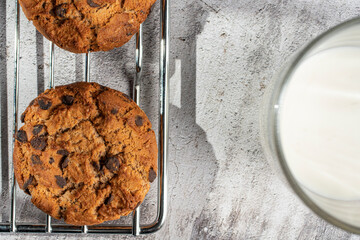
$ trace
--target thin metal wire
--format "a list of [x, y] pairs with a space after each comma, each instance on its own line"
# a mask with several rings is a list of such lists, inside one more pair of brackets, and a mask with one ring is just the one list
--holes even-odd
[[168, 186], [167, 177], [167, 169], [168, 147], [168, 134], [169, 128], [168, 124], [169, 112], [169, 76], [168, 72], [169, 64], [169, 4], [170, 0], [161, 0], [161, 29], [160, 52], [160, 64], [159, 68], [160, 76], [160, 106], [159, 113], [160, 117], [159, 136], [160, 134], [159, 143], [159, 158], [158, 165], [159, 163], [158, 174], [159, 174], [158, 187], [159, 191], [158, 196], [158, 206], [157, 217], [152, 226], [142, 229], [141, 233], [151, 233], [160, 229], [165, 222], [166, 217], [168, 200], [167, 197]]
[[85, 75], [84, 73], [85, 77], [84, 75], [85, 82], [90, 82], [90, 52], [88, 52], [87, 54], [86, 52], [85, 59]]
[[[133, 98], [136, 103], [140, 106], [140, 93], [141, 79], [142, 69], [143, 51], [142, 38], [143, 32], [142, 25], [141, 23], [139, 31], [136, 35], [136, 50], [135, 54], [136, 66], [136, 74], [135, 79], [133, 85]], [[132, 228], [132, 234], [135, 236], [139, 235], [141, 230], [140, 227], [140, 206], [139, 206], [133, 211]]]
[[[84, 81], [86, 82], [90, 82], [90, 52], [89, 52], [85, 54], [85, 62], [84, 60], [85, 64], [84, 71], [85, 72], [84, 77]], [[82, 225], [81, 231], [82, 233], [87, 234], [88, 232], [88, 226], [84, 225], [83, 227]]]
[[45, 230], [47, 233], [51, 233], [52, 231], [51, 221], [51, 217], [50, 215], [46, 215], [46, 225]]
[[54, 44], [55, 43], [51, 42], [50, 47], [50, 75], [49, 88], [51, 89], [55, 86], [54, 81], [54, 71], [55, 59]]
[[139, 206], [133, 211], [132, 220], [132, 234], [133, 236], [137, 236], [139, 235], [141, 230], [140, 227], [140, 214], [141, 206]]
[[136, 35], [136, 49], [135, 53], [136, 67], [136, 74], [135, 79], [133, 85], [133, 98], [136, 103], [140, 106], [140, 94], [141, 80], [142, 72], [143, 52], [143, 46], [142, 42], [143, 36], [143, 28], [141, 23], [139, 31]]
[[[16, 14], [15, 37], [15, 63], [14, 82], [13, 117], [13, 136], [16, 134], [18, 126], [18, 111], [19, 89], [19, 73], [20, 51], [20, 38], [19, 33], [20, 35], [20, 9], [18, 0], [15, 0], [16, 8]], [[11, 177], [12, 175], [11, 194], [11, 206], [10, 221], [11, 227], [10, 225], [11, 232], [16, 232], [17, 228], [16, 227], [16, 182], [14, 173], [12, 168], [12, 172]], [[15, 139], [13, 138], [12, 145], [12, 149], [14, 149]]]
[[[55, 88], [54, 79], [54, 73], [55, 59], [54, 48], [54, 44], [52, 41], [50, 44], [50, 66], [49, 83], [49, 87], [51, 90], [54, 86]], [[45, 230], [47, 233], [51, 233], [52, 231], [51, 221], [51, 217], [50, 215], [46, 215], [46, 225]]]

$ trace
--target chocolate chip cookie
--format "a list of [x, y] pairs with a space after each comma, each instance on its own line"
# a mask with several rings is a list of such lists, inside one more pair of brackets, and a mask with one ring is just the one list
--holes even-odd
[[157, 148], [155, 135], [149, 120], [143, 111], [126, 95], [122, 93], [95, 83], [80, 82], [47, 90], [31, 102], [20, 118], [25, 123], [15, 135], [15, 144], [13, 160], [16, 179], [20, 187], [31, 196], [31, 201], [39, 208], [56, 219], [62, 219], [67, 223], [75, 225], [91, 225], [118, 218], [128, 214], [142, 202], [156, 176], [157, 170]]
[[36, 28], [40, 32], [48, 39], [52, 41], [58, 46], [69, 51], [76, 53], [84, 53], [90, 51], [106, 51], [121, 46], [130, 40], [133, 35], [138, 31], [141, 23], [144, 22], [148, 15], [152, 6], [156, 0], [79, 0], [75, 1], [71, 0], [20, 0], [20, 3], [27, 18], [32, 21]]

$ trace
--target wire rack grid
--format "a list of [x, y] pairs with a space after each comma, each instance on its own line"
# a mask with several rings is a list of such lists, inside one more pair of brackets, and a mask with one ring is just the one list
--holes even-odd
[[[167, 167], [168, 145], [168, 121], [169, 91], [168, 76], [169, 54], [169, 0], [160, 0], [160, 48], [159, 71], [159, 86], [160, 90], [159, 99], [159, 123], [158, 144], [159, 148], [158, 169], [157, 213], [156, 218], [151, 224], [141, 225], [140, 220], [140, 214], [141, 206], [134, 210], [132, 214], [132, 224], [126, 225], [86, 226], [81, 227], [62, 224], [52, 224], [51, 217], [46, 214], [45, 224], [17, 224], [16, 219], [16, 183], [13, 171], [11, 173], [12, 178], [11, 182], [10, 203], [10, 216], [9, 223], [0, 223], [0, 232], [25, 233], [68, 233], [111, 234], [124, 234], [135, 235], [153, 233], [159, 230], [164, 225], [167, 209]], [[15, 40], [15, 58], [14, 81], [13, 118], [13, 134], [17, 133], [18, 127], [19, 84], [20, 56], [20, 11], [19, 0], [15, 0], [16, 13]], [[143, 48], [142, 39], [143, 28], [141, 24], [139, 32], [136, 35], [136, 50], [135, 54], [136, 66], [136, 75], [133, 84], [133, 100], [140, 106], [141, 75], [142, 71]], [[49, 85], [51, 89], [55, 86], [54, 77], [55, 56], [54, 51], [55, 46], [51, 42], [50, 47]], [[90, 52], [85, 55], [85, 63], [84, 70], [86, 82], [90, 82]], [[11, 160], [2, 158], [2, 162]], [[11, 150], [14, 148], [14, 140], [12, 143]]]

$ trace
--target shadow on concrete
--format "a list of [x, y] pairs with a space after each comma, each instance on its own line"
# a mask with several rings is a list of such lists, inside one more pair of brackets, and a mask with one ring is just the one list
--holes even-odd
[[[180, 232], [192, 230], [191, 239], [198, 239], [203, 226], [209, 220], [201, 214], [207, 206], [209, 197], [214, 185], [218, 169], [218, 163], [212, 146], [207, 140], [206, 132], [198, 125], [196, 116], [199, 111], [196, 106], [197, 98], [196, 94], [198, 85], [197, 84], [197, 51], [198, 47], [197, 36], [201, 33], [206, 22], [209, 13], [206, 5], [201, 1], [192, 1], [189, 5], [181, 2], [174, 3], [176, 11], [182, 11], [184, 15], [179, 14], [173, 15], [183, 19], [171, 19], [172, 40], [170, 48], [171, 50], [171, 65], [170, 67], [171, 75], [177, 75], [180, 67], [181, 83], [181, 95], [180, 108], [174, 105], [170, 105], [170, 144], [169, 163], [170, 201], [169, 222], [173, 227], [177, 226]], [[176, 218], [179, 216], [188, 216], [187, 219]], [[169, 82], [172, 84], [179, 85], [174, 82]]]

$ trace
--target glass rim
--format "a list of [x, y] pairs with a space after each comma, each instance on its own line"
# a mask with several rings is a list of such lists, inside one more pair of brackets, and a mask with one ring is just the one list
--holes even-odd
[[291, 59], [289, 64], [278, 77], [268, 107], [270, 108], [269, 115], [269, 123], [268, 127], [270, 127], [269, 136], [269, 140], [274, 143], [274, 152], [287, 181], [298, 196], [312, 211], [320, 217], [328, 222], [349, 232], [360, 234], [360, 228], [345, 222], [331, 215], [321, 208], [307, 195], [293, 175], [286, 161], [282, 148], [280, 139], [278, 122], [279, 114], [279, 109], [281, 98], [287, 87], [290, 77], [296, 68], [302, 61], [307, 54], [336, 33], [343, 30], [356, 25], [360, 25], [360, 17], [356, 17], [335, 26], [321, 34], [307, 44], [295, 56], [295, 58]]

